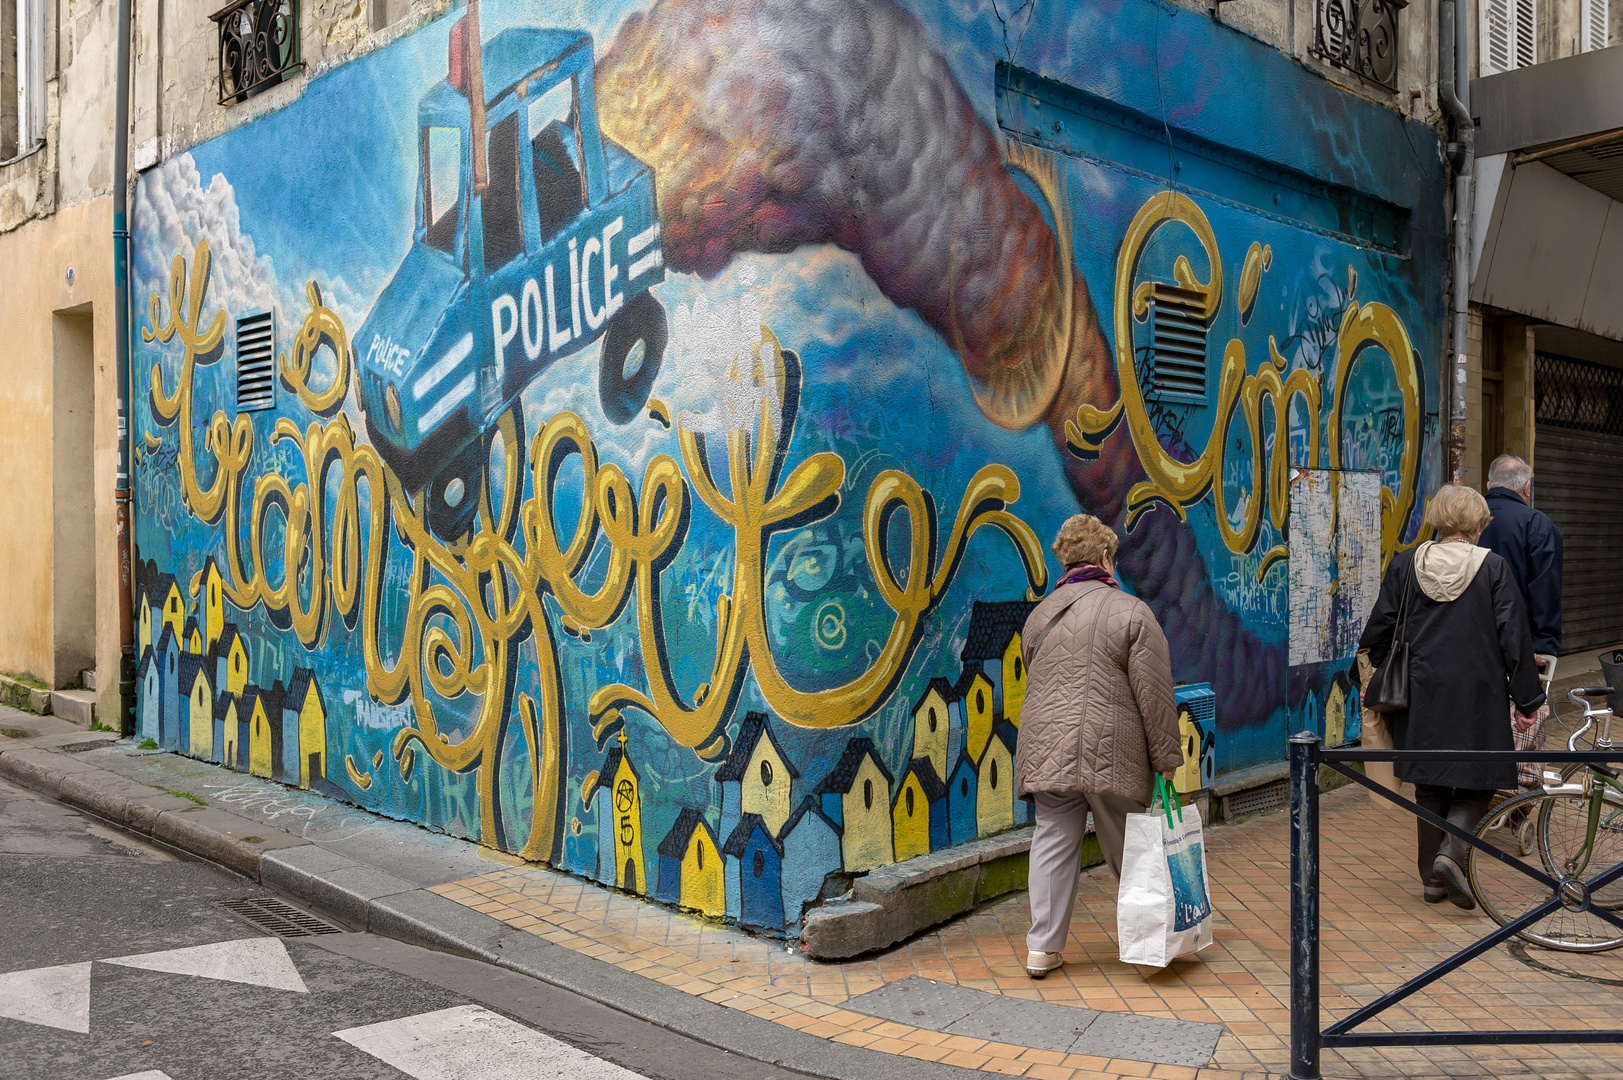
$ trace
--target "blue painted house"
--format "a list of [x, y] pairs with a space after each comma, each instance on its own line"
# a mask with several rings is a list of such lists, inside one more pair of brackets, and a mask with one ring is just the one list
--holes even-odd
[[150, 646], [144, 651], [139, 668], [141, 684], [141, 705], [137, 737], [142, 740], [151, 739], [156, 740], [159, 733], [161, 705], [161, 671], [159, 658], [155, 649]]
[[743, 926], [780, 931], [785, 925], [782, 885], [783, 850], [778, 840], [771, 835], [759, 814], [744, 814], [728, 837], [722, 850], [730, 881], [735, 877], [740, 881], [740, 906], [736, 917]]
[[955, 845], [967, 842], [977, 837], [977, 808], [979, 779], [976, 764], [966, 752], [961, 752], [947, 784], [948, 817], [949, 825], [949, 843]]
[[158, 687], [160, 704], [158, 716], [158, 733], [156, 741], [165, 749], [176, 750], [182, 748], [178, 735], [183, 703], [179, 686], [180, 643], [178, 638], [166, 622], [155, 650], [159, 671]]
[[822, 811], [820, 801], [814, 796], [807, 795], [786, 823], [779, 837], [782, 854], [781, 871], [782, 910], [786, 925], [793, 926], [799, 923], [806, 907], [820, 899], [828, 876], [842, 869], [842, 828]]

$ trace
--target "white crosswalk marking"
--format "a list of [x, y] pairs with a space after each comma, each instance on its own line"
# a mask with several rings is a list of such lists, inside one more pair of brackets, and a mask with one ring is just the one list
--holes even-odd
[[91, 962], [0, 973], [0, 1016], [25, 1022], [85, 1034], [89, 1032]]
[[304, 993], [308, 990], [280, 939], [271, 937], [257, 937], [192, 947], [107, 959], [105, 963], [126, 967], [207, 978]]
[[335, 1032], [335, 1036], [418, 1080], [539, 1080], [556, 1077], [571, 1080], [639, 1080], [637, 1074], [595, 1057], [480, 1006], [468, 1005]]
[[161, 1070], [148, 1070], [138, 1073], [134, 1073], [112, 1078], [110, 1080], [174, 1080], [169, 1075]]

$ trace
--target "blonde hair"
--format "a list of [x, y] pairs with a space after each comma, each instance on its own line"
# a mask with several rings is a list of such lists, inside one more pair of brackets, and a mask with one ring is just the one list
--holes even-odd
[[1438, 489], [1427, 507], [1425, 519], [1439, 537], [1454, 535], [1474, 535], [1485, 529], [1492, 517], [1485, 498], [1473, 488], [1458, 484], [1447, 484]]
[[1077, 514], [1062, 523], [1051, 549], [1062, 565], [1067, 568], [1082, 564], [1099, 565], [1106, 552], [1113, 557], [1119, 545], [1119, 537], [1110, 527], [1093, 515]]

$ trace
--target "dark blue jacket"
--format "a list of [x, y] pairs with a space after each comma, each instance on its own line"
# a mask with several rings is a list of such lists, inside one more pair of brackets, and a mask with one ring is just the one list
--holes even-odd
[[1561, 601], [1563, 558], [1563, 537], [1548, 516], [1525, 503], [1519, 494], [1507, 488], [1490, 488], [1485, 495], [1493, 518], [1478, 543], [1497, 554], [1507, 562], [1524, 601], [1531, 627], [1534, 651], [1539, 654], [1558, 655], [1561, 641]]

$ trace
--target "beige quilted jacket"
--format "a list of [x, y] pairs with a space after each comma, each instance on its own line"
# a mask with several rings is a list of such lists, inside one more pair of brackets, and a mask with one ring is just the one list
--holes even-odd
[[1042, 639], [1034, 656], [1030, 644], [1057, 610], [1090, 583], [1075, 583], [1059, 588], [1030, 613], [1022, 637], [1028, 671], [1016, 757], [1017, 794], [1023, 797], [1038, 791], [1108, 793], [1148, 803], [1155, 774], [1172, 770], [1183, 764], [1167, 641], [1148, 606], [1136, 597], [1108, 586], [1094, 588], [1068, 607]]

